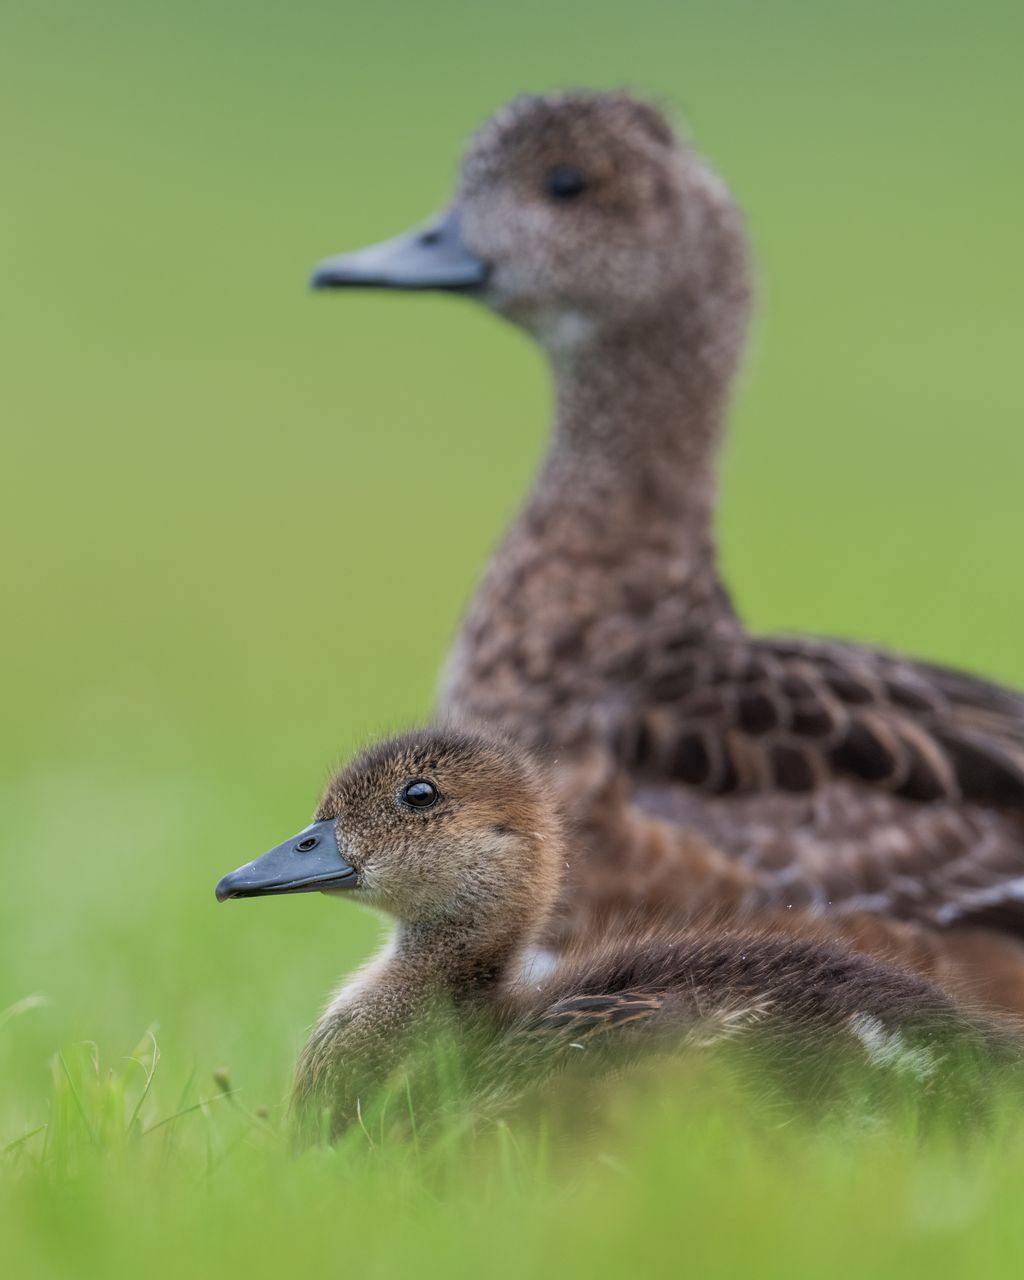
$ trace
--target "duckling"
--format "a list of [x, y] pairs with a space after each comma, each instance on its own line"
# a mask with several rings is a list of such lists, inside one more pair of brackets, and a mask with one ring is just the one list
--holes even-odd
[[369, 749], [328, 783], [311, 825], [275, 849], [220, 880], [217, 899], [316, 891], [354, 898], [392, 917], [397, 928], [381, 954], [339, 989], [317, 1024], [298, 1064], [294, 1097], [298, 1117], [328, 1113], [333, 1133], [358, 1118], [359, 1109], [410, 1053], [445, 1027], [482, 1037], [473, 1077], [479, 1090], [486, 1074], [492, 1092], [521, 1076], [535, 1082], [566, 1069], [582, 1050], [597, 1069], [611, 1050], [712, 1042], [749, 1033], [842, 1042], [872, 1060], [929, 1077], [938, 1066], [943, 1035], [982, 1045], [988, 1031], [964, 1015], [936, 987], [906, 973], [827, 944], [755, 932], [697, 931], [619, 939], [566, 958], [543, 982], [520, 980], [521, 954], [540, 933], [559, 896], [568, 847], [553, 790], [542, 768], [512, 744], [459, 730], [435, 729], [410, 733]]
[[[960, 672], [837, 640], [751, 635], [742, 625], [718, 571], [712, 525], [717, 448], [746, 334], [751, 295], [748, 250], [741, 217], [725, 185], [655, 108], [624, 94], [573, 93], [517, 99], [484, 125], [467, 148], [453, 204], [438, 221], [406, 237], [320, 264], [316, 286], [450, 290], [469, 295], [528, 331], [546, 351], [553, 371], [556, 405], [551, 445], [528, 500], [497, 553], [462, 624], [444, 675], [442, 710], [558, 753], [565, 794], [595, 836], [551, 945], [592, 929], [594, 917], [623, 909], [661, 913], [673, 879], [683, 900], [708, 847], [735, 863], [735, 909], [744, 914], [774, 907], [840, 917], [867, 913], [906, 923], [926, 949], [956, 950], [975, 986], [993, 985], [994, 1002], [1024, 1009], [1024, 694]], [[605, 823], [612, 793], [630, 810], [628, 822]]]

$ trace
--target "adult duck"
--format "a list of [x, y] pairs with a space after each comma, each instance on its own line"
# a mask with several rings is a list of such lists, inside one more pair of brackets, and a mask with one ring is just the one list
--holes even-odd
[[221, 879], [218, 900], [315, 891], [349, 897], [383, 912], [395, 922], [395, 933], [379, 956], [342, 986], [320, 1019], [299, 1061], [294, 1102], [300, 1123], [317, 1128], [323, 1114], [332, 1134], [352, 1122], [399, 1070], [423, 1048], [429, 1061], [439, 1034], [453, 1034], [469, 1048], [469, 1084], [475, 1096], [507, 1097], [572, 1067], [596, 1073], [647, 1053], [746, 1039], [763, 1044], [777, 1068], [784, 1057], [816, 1093], [835, 1066], [849, 1066], [850, 1057], [923, 1087], [936, 1078], [952, 1041], [973, 1053], [1012, 1044], [1005, 1034], [963, 1013], [936, 987], [900, 970], [825, 943], [751, 931], [694, 930], [605, 941], [568, 956], [541, 983], [522, 979], [523, 951], [539, 936], [556, 901], [569, 852], [555, 797], [543, 770], [511, 744], [447, 728], [411, 733], [374, 747], [341, 771], [328, 785], [311, 824], [277, 848]]
[[718, 572], [712, 528], [717, 446], [743, 344], [750, 303], [747, 248], [740, 217], [724, 184], [653, 108], [622, 94], [572, 94], [518, 99], [486, 124], [469, 145], [453, 203], [440, 219], [410, 235], [320, 264], [316, 286], [451, 290], [467, 293], [528, 330], [550, 356], [557, 395], [551, 447], [531, 494], [489, 568], [459, 632], [445, 675], [443, 709], [557, 751], [577, 816], [591, 831], [590, 851], [549, 940], [578, 936], [608, 915], [686, 905], [704, 861], [721, 853], [733, 864], [729, 910], [799, 909], [837, 916], [866, 913], [907, 923], [925, 947], [964, 953], [981, 995], [1024, 1011], [1024, 873], [1024, 696], [967, 674], [832, 640], [751, 635], [741, 624]]

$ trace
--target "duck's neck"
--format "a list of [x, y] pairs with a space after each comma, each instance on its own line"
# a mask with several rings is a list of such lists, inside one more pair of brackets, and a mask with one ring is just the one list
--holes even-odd
[[716, 452], [727, 399], [728, 377], [719, 351], [702, 349], [696, 337], [688, 337], [682, 318], [669, 314], [622, 332], [600, 333], [574, 347], [554, 348], [551, 355], [556, 395], [555, 422], [549, 452], [525, 512], [526, 516], [566, 519], [601, 516], [596, 531], [602, 545], [622, 548], [624, 560], [655, 522], [662, 521], [667, 551], [695, 565], [711, 557]]
[[388, 980], [408, 990], [416, 990], [424, 1001], [431, 1002], [441, 999], [457, 1007], [485, 1005], [502, 990], [525, 944], [518, 931], [507, 926], [496, 915], [493, 921], [480, 915], [471, 926], [443, 920], [419, 924], [399, 923], [386, 961]]
[[713, 528], [716, 452], [740, 338], [712, 340], [706, 318], [680, 309], [623, 332], [593, 335], [551, 353], [556, 389], [556, 419], [548, 454], [528, 502], [492, 563], [462, 629], [448, 672], [447, 696], [450, 709], [471, 717], [551, 724], [553, 707], [601, 697], [601, 689], [568, 687], [576, 676], [592, 681], [602, 662], [637, 636], [652, 644], [660, 634], [702, 636], [738, 626], [717, 572]]
[[485, 1016], [494, 1007], [515, 967], [522, 945], [519, 938], [497, 928], [463, 927], [441, 921], [425, 925], [401, 924], [381, 954], [341, 988], [319, 1021], [298, 1063], [294, 1096], [295, 1111], [308, 1122], [326, 1109], [334, 1132], [356, 1119], [359, 1103], [364, 1107], [387, 1083], [390, 1075], [405, 1059], [411, 1043], [437, 1033], [463, 1026], [468, 1016]]

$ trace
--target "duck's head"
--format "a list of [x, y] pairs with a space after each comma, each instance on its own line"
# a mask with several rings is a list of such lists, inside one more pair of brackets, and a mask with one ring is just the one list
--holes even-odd
[[498, 918], [513, 922], [522, 933], [547, 916], [558, 889], [563, 852], [556, 812], [541, 770], [516, 748], [474, 734], [445, 730], [412, 732], [374, 747], [339, 772], [328, 784], [311, 825], [261, 857], [223, 878], [217, 886], [217, 899], [315, 891], [350, 895], [408, 924], [428, 924], [442, 920], [476, 926]]
[[747, 294], [745, 242], [737, 211], [723, 183], [677, 137], [661, 112], [624, 94], [574, 94], [519, 98], [495, 115], [473, 138], [464, 157], [454, 200], [442, 216], [411, 232], [367, 249], [324, 260], [312, 276], [316, 288], [369, 287], [411, 290], [438, 289], [471, 293], [532, 332], [555, 351], [583, 343], [589, 334], [631, 326], [665, 309], [672, 299], [699, 299], [716, 292], [745, 310]]

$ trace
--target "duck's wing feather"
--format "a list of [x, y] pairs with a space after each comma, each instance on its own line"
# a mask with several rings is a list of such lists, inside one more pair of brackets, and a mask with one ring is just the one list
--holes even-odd
[[565, 961], [537, 996], [529, 998], [518, 1019], [518, 1031], [564, 1050], [631, 1040], [634, 1035], [684, 1035], [688, 1042], [707, 1046], [764, 1025], [805, 1029], [845, 1028], [853, 1017], [871, 1018], [898, 1026], [924, 1021], [943, 1024], [955, 1016], [953, 1002], [935, 987], [912, 974], [827, 942], [789, 936], [768, 930], [734, 933], [726, 930], [704, 929], [681, 934], [651, 935], [601, 947]]
[[[780, 793], [706, 797], [670, 781], [637, 785], [632, 792], [639, 832], [647, 830], [663, 844], [666, 823], [684, 848], [691, 831], [699, 831], [721, 857], [737, 863], [745, 886], [722, 906], [726, 915], [744, 917], [779, 910], [832, 916], [870, 913], [941, 926], [971, 921], [1024, 935], [1024, 816], [946, 800], [926, 805], [853, 783], [831, 782], [811, 796]], [[663, 874], [682, 878], [687, 898], [702, 906], [715, 902], [720, 876], [705, 891], [706, 870], [686, 857], [665, 867]]]
[[532, 1028], [536, 1033], [555, 1038], [569, 1045], [578, 1044], [592, 1036], [646, 1024], [660, 1012], [665, 1003], [665, 993], [652, 991], [613, 991], [571, 996], [557, 1000], [537, 1013], [532, 1022]]
[[608, 708], [606, 726], [619, 759], [638, 776], [682, 783], [713, 795], [759, 792], [810, 793], [835, 780], [854, 781], [916, 802], [955, 801], [1004, 808], [1024, 808], [1024, 695], [964, 674], [849, 644], [784, 637], [736, 638], [715, 646], [667, 646], [649, 655], [630, 697]]

